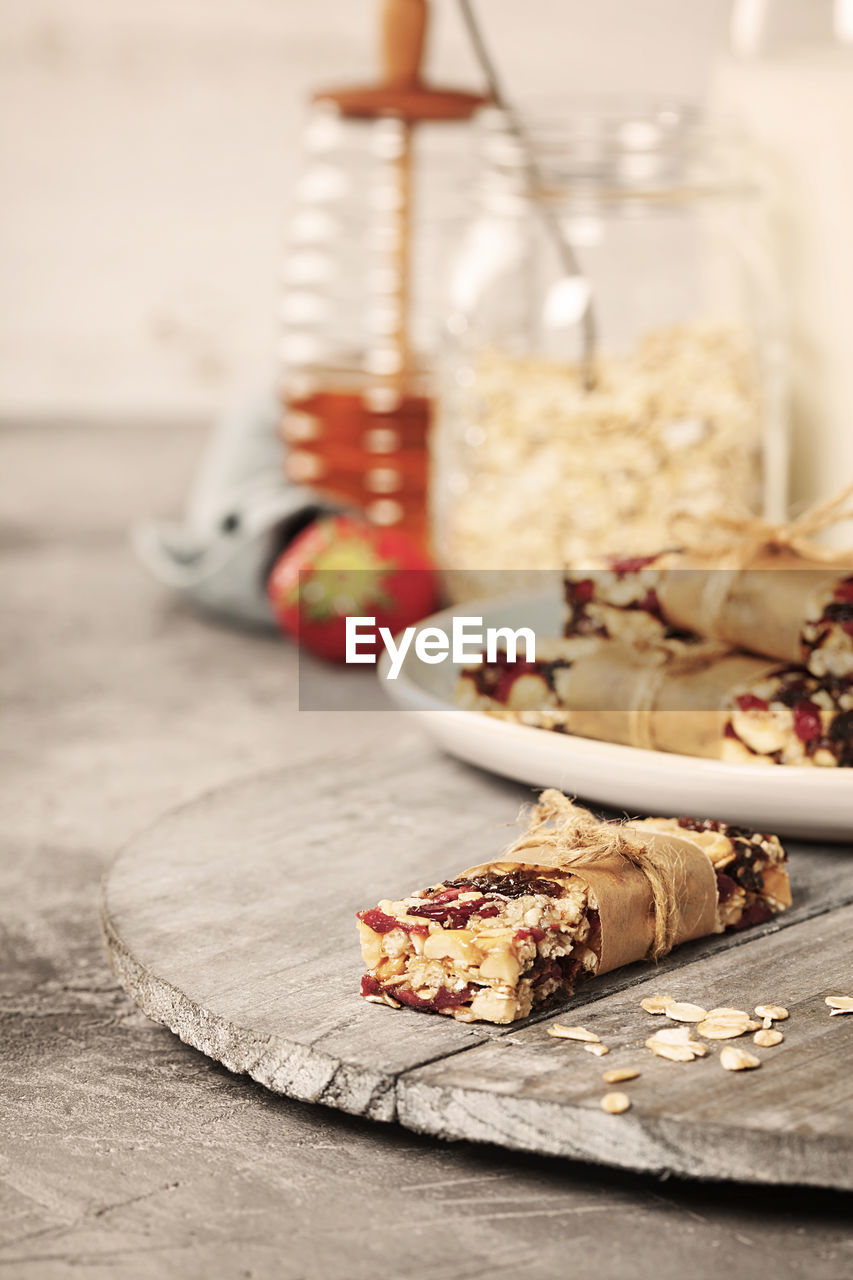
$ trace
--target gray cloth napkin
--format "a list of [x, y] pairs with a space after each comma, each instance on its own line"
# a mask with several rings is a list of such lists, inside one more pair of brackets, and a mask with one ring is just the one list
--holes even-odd
[[266, 579], [276, 558], [297, 534], [319, 516], [340, 509], [321, 502], [313, 492], [285, 481], [283, 473], [283, 447], [277, 432], [280, 406], [272, 393], [223, 417], [212, 432], [181, 523], [144, 521], [132, 529], [132, 542], [140, 560], [158, 580], [179, 593], [204, 612], [245, 624], [270, 627], [275, 625], [266, 593]]

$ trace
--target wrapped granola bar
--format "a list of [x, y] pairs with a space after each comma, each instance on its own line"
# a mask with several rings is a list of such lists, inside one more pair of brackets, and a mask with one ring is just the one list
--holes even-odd
[[505, 654], [463, 670], [456, 685], [455, 704], [461, 708], [482, 711], [528, 725], [621, 744], [735, 762], [853, 768], [853, 676], [819, 678], [802, 667], [784, 666], [748, 654], [724, 651], [712, 645], [673, 640], [655, 645], [626, 646], [613, 641], [585, 637], [539, 643], [536, 662], [508, 662]]
[[840, 556], [831, 564], [788, 553], [770, 553], [757, 556], [748, 566], [737, 568], [711, 567], [704, 552], [668, 551], [656, 556], [611, 561], [606, 568], [566, 573], [565, 592], [568, 614], [565, 635], [597, 635], [629, 642], [697, 636], [805, 667], [816, 676], [853, 676], [853, 553]]
[[543, 791], [524, 835], [499, 857], [402, 899], [385, 901], [357, 916], [366, 971], [361, 994], [371, 1001], [447, 1014], [461, 1021], [511, 1022], [572, 993], [578, 982], [644, 958], [658, 958], [680, 942], [732, 928], [744, 928], [788, 907], [791, 901], [783, 848], [776, 837], [691, 819], [650, 819], [635, 824], [603, 823], [556, 791]]

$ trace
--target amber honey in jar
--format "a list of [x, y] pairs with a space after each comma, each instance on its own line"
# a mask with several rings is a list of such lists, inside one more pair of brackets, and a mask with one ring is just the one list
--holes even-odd
[[426, 392], [427, 378], [422, 379], [423, 393], [365, 385], [358, 389], [357, 380], [340, 371], [320, 369], [288, 378], [282, 432], [287, 443], [286, 470], [291, 481], [311, 487], [346, 506], [360, 509], [378, 526], [400, 526], [422, 542], [427, 539], [426, 500], [428, 471], [427, 440], [433, 400]]
[[449, 220], [460, 217], [459, 196], [470, 152], [468, 121], [483, 102], [482, 95], [432, 85], [421, 73], [428, 10], [425, 0], [382, 0], [382, 75], [377, 84], [319, 91], [312, 106], [305, 137], [305, 159], [290, 221], [283, 296], [283, 432], [288, 476], [326, 496], [358, 508], [379, 525], [401, 527], [423, 540], [427, 531], [427, 439], [432, 416], [434, 354], [443, 311], [443, 273]]

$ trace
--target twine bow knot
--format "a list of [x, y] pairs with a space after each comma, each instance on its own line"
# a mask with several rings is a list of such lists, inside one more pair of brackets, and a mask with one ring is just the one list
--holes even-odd
[[686, 512], [676, 516], [675, 528], [682, 520], [688, 528], [691, 524], [705, 530], [710, 525], [733, 536], [717, 545], [710, 545], [705, 541], [687, 548], [711, 558], [725, 560], [732, 567], [744, 567], [763, 551], [774, 553], [792, 552], [804, 558], [828, 562], [838, 559], [838, 551], [812, 541], [816, 535], [847, 520], [853, 519], [853, 482], [829, 498], [814, 504], [791, 521], [778, 523], [768, 522], [759, 517], [738, 515], [719, 512], [700, 518]]
[[654, 935], [646, 959], [657, 960], [672, 949], [676, 938], [676, 925], [682, 880], [678, 859], [670, 852], [665, 854], [646, 844], [636, 834], [627, 832], [623, 824], [601, 822], [557, 790], [547, 789], [541, 793], [537, 804], [530, 813], [527, 830], [510, 847], [503, 856], [508, 859], [514, 854], [531, 849], [548, 848], [559, 854], [561, 867], [576, 864], [579, 868], [619, 858], [642, 873], [650, 886], [654, 919]]

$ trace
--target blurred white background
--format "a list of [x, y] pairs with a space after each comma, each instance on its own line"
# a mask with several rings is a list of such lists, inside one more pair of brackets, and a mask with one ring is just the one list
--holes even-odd
[[[289, 194], [299, 157], [302, 104], [312, 86], [365, 79], [374, 71], [375, 0], [50, 0], [4, 0], [0, 31], [0, 268], [5, 304], [0, 312], [0, 418], [195, 417], [214, 411], [237, 388], [268, 385], [275, 368], [277, 277]], [[701, 98], [713, 58], [724, 40], [727, 3], [717, 0], [479, 0], [479, 10], [508, 85], [515, 94], [545, 91], [624, 91]], [[479, 83], [452, 0], [435, 0], [429, 66], [435, 79], [475, 86]]]

